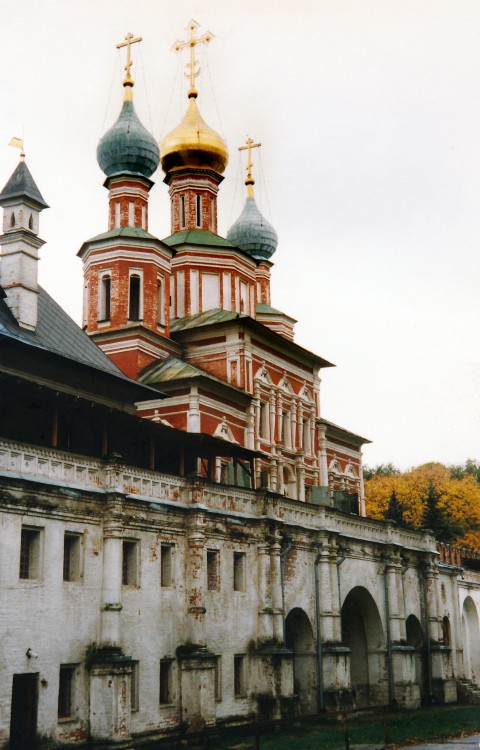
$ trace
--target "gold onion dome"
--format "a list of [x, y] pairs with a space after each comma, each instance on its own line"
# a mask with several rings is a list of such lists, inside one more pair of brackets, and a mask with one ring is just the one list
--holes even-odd
[[196, 91], [189, 93], [189, 104], [184, 117], [180, 124], [165, 136], [160, 145], [160, 155], [162, 168], [166, 173], [183, 168], [197, 168], [210, 169], [220, 174], [224, 173], [228, 160], [228, 148], [222, 137], [211, 128], [203, 119], [199, 111], [196, 99]]

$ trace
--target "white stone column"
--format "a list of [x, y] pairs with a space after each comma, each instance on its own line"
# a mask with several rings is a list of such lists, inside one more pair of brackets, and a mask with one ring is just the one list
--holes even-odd
[[272, 609], [270, 591], [270, 582], [271, 584], [270, 569], [271, 562], [270, 555], [270, 545], [267, 543], [258, 544], [258, 631], [260, 640], [267, 640], [273, 637]]
[[185, 587], [187, 602], [188, 624], [188, 640], [200, 648], [204, 648], [206, 644], [205, 633], [205, 621], [204, 590], [205, 568], [204, 555], [205, 537], [203, 527], [203, 514], [195, 514], [189, 521], [187, 540], [186, 578]]
[[201, 427], [200, 422], [200, 414], [199, 401], [198, 386], [191, 386], [189, 398], [189, 408], [187, 416], [187, 432], [200, 432]]
[[283, 642], [283, 621], [284, 617], [282, 596], [281, 575], [281, 544], [277, 541], [271, 545], [270, 551], [271, 553], [271, 582], [272, 598], [273, 620], [273, 636], [278, 642]]
[[107, 508], [104, 518], [103, 547], [102, 596], [101, 643], [116, 646], [120, 646], [121, 636], [122, 584], [123, 534], [123, 526], [119, 518], [122, 508], [122, 496], [112, 494], [108, 497]]
[[326, 429], [326, 425], [318, 425], [319, 447], [319, 454], [320, 476], [321, 486], [328, 487], [329, 482], [328, 479], [327, 450]]

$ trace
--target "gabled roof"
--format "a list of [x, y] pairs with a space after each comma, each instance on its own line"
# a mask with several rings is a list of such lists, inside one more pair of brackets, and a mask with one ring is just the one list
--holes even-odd
[[312, 360], [320, 367], [333, 367], [333, 364], [283, 336], [267, 326], [245, 314], [219, 309], [215, 309], [187, 317], [175, 319], [171, 325], [171, 333], [173, 338], [178, 337], [192, 329], [198, 329], [213, 325], [223, 325], [237, 320], [242, 324], [268, 339], [291, 356], [299, 355]]
[[197, 229], [199, 230], [188, 230], [175, 233], [163, 239], [164, 243], [170, 246], [175, 246], [181, 244], [187, 244], [207, 246], [218, 246], [239, 249], [238, 247], [224, 238], [207, 230]]
[[25, 162], [21, 160], [0, 194], [0, 206], [14, 199], [18, 199], [23, 197], [28, 198], [41, 210], [49, 207], [44, 200]]
[[170, 356], [163, 360], [155, 362], [145, 368], [138, 381], [148, 385], [153, 385], [160, 384], [165, 387], [166, 383], [197, 379], [205, 379], [229, 391], [233, 391], [237, 397], [239, 395], [245, 396], [245, 391], [209, 373], [197, 366], [180, 359], [174, 356]]
[[176, 319], [172, 321], [170, 329], [172, 333], [218, 323], [228, 322], [234, 320], [249, 317], [245, 314], [231, 311], [226, 311], [221, 309], [210, 310], [190, 316]]
[[18, 340], [20, 342], [67, 358], [128, 380], [114, 364], [97, 346], [90, 338], [47, 293], [43, 288], [38, 287], [38, 323], [35, 331], [30, 331], [20, 327], [3, 298], [0, 299], [0, 336]]

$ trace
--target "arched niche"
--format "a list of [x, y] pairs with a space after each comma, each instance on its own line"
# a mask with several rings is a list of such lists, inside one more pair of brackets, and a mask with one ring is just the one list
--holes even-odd
[[294, 652], [294, 692], [297, 697], [297, 708], [300, 715], [315, 714], [317, 710], [317, 677], [315, 644], [312, 626], [308, 617], [304, 610], [300, 608], [294, 608], [288, 614], [285, 621], [286, 647]]
[[426, 685], [427, 675], [426, 654], [424, 634], [420, 622], [416, 616], [412, 614], [406, 618], [406, 636], [407, 644], [415, 649], [414, 656], [415, 683], [419, 686], [421, 699], [423, 703], [428, 693], [428, 686]]
[[343, 644], [350, 649], [350, 676], [351, 686], [355, 693], [356, 707], [384, 704], [388, 703], [388, 687], [385, 638], [380, 615], [378, 608], [372, 596], [367, 589], [361, 586], [357, 586], [350, 591], [344, 601], [341, 612], [342, 636]]
[[463, 648], [464, 672], [465, 678], [472, 681], [475, 685], [480, 685], [480, 631], [478, 613], [476, 606], [471, 596], [467, 596], [463, 603], [462, 614]]

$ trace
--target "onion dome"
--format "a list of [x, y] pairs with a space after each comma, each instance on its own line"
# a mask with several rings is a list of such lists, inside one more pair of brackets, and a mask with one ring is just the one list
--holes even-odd
[[128, 173], [138, 174], [148, 178], [154, 173], [158, 166], [160, 157], [158, 146], [153, 136], [147, 131], [138, 118], [131, 99], [126, 99], [123, 103], [122, 109], [117, 120], [114, 124], [101, 139], [97, 148], [97, 160], [102, 171], [109, 177], [119, 174]]
[[252, 195], [248, 195], [242, 212], [237, 220], [228, 231], [227, 238], [231, 243], [250, 253], [255, 259], [269, 259], [276, 250], [278, 242], [278, 237], [276, 232], [272, 225], [263, 217], [258, 208], [255, 199]]
[[182, 122], [164, 138], [160, 147], [162, 168], [167, 173], [173, 170], [184, 168], [197, 168], [210, 169], [219, 174], [223, 173], [228, 162], [228, 150], [225, 142], [221, 136], [208, 126], [200, 114], [196, 100], [197, 94], [196, 90], [190, 90], [189, 95], [189, 104]]

